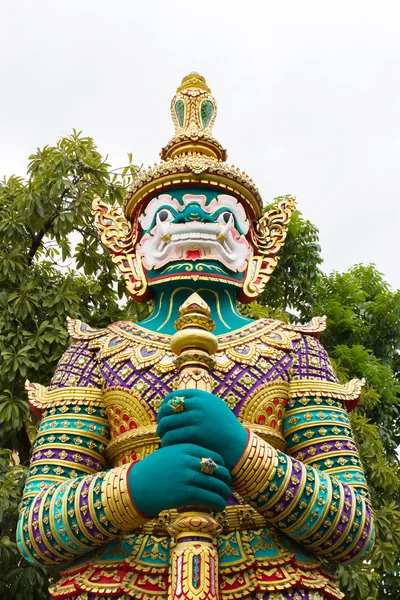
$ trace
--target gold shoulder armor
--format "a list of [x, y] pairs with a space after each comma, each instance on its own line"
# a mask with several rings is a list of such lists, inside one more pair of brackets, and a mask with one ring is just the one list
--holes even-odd
[[29, 399], [29, 403], [36, 414], [41, 413], [42, 411], [50, 408], [64, 406], [68, 404], [79, 405], [103, 406], [103, 390], [99, 388], [67, 387], [50, 390], [46, 387], [37, 383], [32, 383], [27, 380], [25, 384], [25, 389]]
[[319, 338], [321, 334], [325, 331], [326, 327], [327, 316], [320, 317], [313, 317], [309, 323], [305, 324], [283, 324], [285, 329], [303, 334], [311, 335], [314, 337]]
[[115, 323], [111, 323], [108, 327], [100, 329], [95, 329], [77, 319], [67, 318], [67, 328], [70, 335], [74, 342], [86, 342], [89, 349], [98, 350], [97, 357], [100, 359], [105, 359], [118, 354], [122, 361], [126, 356], [123, 351], [128, 350], [128, 356], [131, 351], [138, 341], [135, 336], [130, 334], [132, 329], [135, 329], [133, 324], [127, 321], [120, 321]]
[[290, 382], [289, 392], [291, 399], [311, 396], [318, 397], [327, 397], [341, 400], [345, 403], [348, 413], [356, 407], [360, 398], [362, 390], [366, 382], [365, 379], [355, 379], [351, 380], [345, 384], [342, 384], [311, 378], [305, 379], [295, 379]]
[[107, 333], [107, 329], [95, 329], [84, 323], [78, 319], [73, 319], [67, 316], [67, 329], [69, 334], [74, 341], [81, 340], [85, 340], [87, 341], [98, 338], [105, 335]]

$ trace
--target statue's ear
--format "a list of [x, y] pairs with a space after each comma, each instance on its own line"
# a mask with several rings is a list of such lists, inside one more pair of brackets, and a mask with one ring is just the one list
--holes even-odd
[[125, 281], [128, 293], [137, 301], [145, 301], [150, 297], [150, 293], [140, 257], [136, 250], [136, 246], [139, 236], [139, 227], [137, 220], [133, 223], [126, 218], [123, 212], [122, 208], [109, 206], [102, 201], [100, 197], [96, 195], [93, 200], [92, 207], [92, 212], [101, 242], [111, 255], [111, 259], [120, 271]]
[[253, 250], [248, 262], [245, 279], [243, 287], [238, 296], [240, 301], [245, 302], [251, 302], [261, 295], [271, 275], [279, 260], [278, 254], [285, 241], [287, 233], [287, 227], [294, 209], [295, 198], [288, 196], [277, 198], [278, 201], [269, 208], [258, 220], [254, 222], [250, 232]]

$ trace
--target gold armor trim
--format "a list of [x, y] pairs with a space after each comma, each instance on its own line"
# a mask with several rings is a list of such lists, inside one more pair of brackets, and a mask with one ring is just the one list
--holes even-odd
[[[111, 334], [118, 335], [125, 340], [129, 340], [148, 344], [152, 346], [166, 349], [170, 349], [170, 335], [151, 331], [140, 326], [140, 322], [136, 323], [129, 321], [121, 321], [110, 324], [106, 329], [94, 330], [78, 319], [67, 318], [68, 333], [75, 339], [89, 341], [89, 347], [94, 348], [99, 347], [104, 353]], [[238, 345], [250, 341], [258, 340], [262, 335], [262, 341], [279, 348], [289, 350], [293, 348], [292, 342], [301, 338], [297, 329], [301, 326], [292, 326], [278, 320], [270, 319], [258, 319], [232, 332], [217, 335], [219, 351], [228, 348], [234, 348]], [[121, 346], [115, 344], [113, 354], [121, 350]], [[303, 326], [308, 332], [308, 326]]]
[[[222, 527], [224, 533], [231, 533], [240, 530], [251, 530], [268, 526], [267, 519], [246, 503], [232, 506], [227, 506], [224, 511], [216, 514], [215, 518]], [[177, 510], [168, 510], [160, 513], [157, 518], [147, 522], [141, 527], [140, 531], [146, 534], [153, 535], [168, 535], [168, 525], [176, 519], [179, 514]]]
[[[291, 331], [291, 328], [284, 323], [276, 320], [268, 319], [259, 319], [240, 328], [231, 333], [217, 335], [219, 351], [229, 348], [234, 348], [239, 344], [243, 344], [247, 342], [258, 340], [262, 337], [262, 341], [264, 341], [272, 346], [288, 350], [292, 350], [293, 346], [292, 341], [300, 338], [300, 334], [295, 331]], [[140, 326], [140, 323], [126, 322], [112, 323], [107, 329], [112, 332], [117, 333], [122, 337], [143, 343], [144, 336], [148, 344], [168, 349], [170, 348], [170, 335], [152, 332]]]
[[313, 317], [309, 323], [305, 324], [285, 324], [285, 327], [289, 330], [309, 335], [313, 335], [318, 338], [320, 334], [326, 330], [327, 322], [327, 316], [325, 315], [321, 317]]
[[286, 442], [282, 432], [282, 425], [285, 414], [285, 408], [289, 395], [289, 382], [281, 381], [283, 382], [273, 382], [262, 386], [255, 390], [249, 397], [240, 411], [238, 417], [244, 425], [274, 447], [283, 450], [286, 448]]
[[334, 383], [310, 378], [299, 380], [293, 379], [290, 384], [290, 396], [293, 398], [299, 397], [320, 396], [333, 398], [347, 402], [353, 402], [358, 400], [366, 381], [365, 379], [353, 379], [345, 384]]
[[60, 388], [50, 391], [43, 385], [36, 383], [32, 383], [27, 380], [25, 384], [25, 389], [29, 399], [30, 404], [37, 409], [44, 410], [48, 408], [57, 407], [69, 404], [89, 405], [102, 407], [103, 403], [102, 399], [103, 393], [101, 389], [85, 387], [70, 387]]
[[[131, 360], [139, 370], [151, 367], [158, 373], [169, 373], [175, 369], [174, 355], [170, 348], [170, 336], [166, 334], [155, 333], [143, 328], [138, 324], [127, 321], [113, 323], [104, 330], [99, 330], [98, 336], [92, 332], [86, 333], [86, 326], [80, 321], [70, 321], [69, 326], [77, 338], [88, 342], [89, 349], [95, 349], [99, 350], [98, 356], [99, 360], [106, 359], [113, 365]], [[294, 341], [300, 340], [301, 334], [288, 328], [285, 324], [279, 321], [267, 319], [260, 319], [233, 332], [216, 336], [218, 340], [218, 351], [214, 356], [217, 371], [226, 372], [237, 362], [243, 364], [256, 365], [260, 357], [274, 357], [278, 359], [283, 351], [292, 351]]]
[[[156, 419], [148, 406], [142, 402], [140, 397], [133, 392], [119, 387], [114, 387], [107, 390], [104, 394], [104, 403], [111, 428], [112, 441], [106, 447], [105, 452], [107, 457], [113, 465], [119, 465], [123, 459], [127, 459], [131, 460], [132, 453], [136, 454], [136, 460], [143, 458], [158, 448], [160, 441], [155, 433], [156, 429]], [[122, 433], [115, 428], [115, 420], [117, 416], [121, 418], [121, 424], [129, 429]]]
[[107, 328], [99, 329], [95, 329], [84, 323], [78, 319], [67, 317], [66, 322], [67, 329], [69, 334], [73, 340], [81, 340], [94, 339], [99, 337], [103, 335], [107, 332]]
[[[221, 600], [231, 600], [248, 599], [252, 593], [261, 598], [267, 594], [271, 600], [285, 600], [286, 592], [296, 588], [303, 596], [307, 593], [312, 600], [343, 599], [343, 595], [332, 583], [332, 577], [323, 571], [320, 561], [309, 556], [305, 564], [300, 555], [296, 555], [291, 548], [285, 549], [272, 528], [249, 529], [218, 535], [220, 555], [224, 561], [219, 570], [219, 592]], [[123, 561], [110, 555], [93, 557], [78, 569], [72, 566], [61, 571], [61, 578], [52, 588], [52, 594], [55, 598], [64, 597], [65, 591], [70, 589], [74, 592], [71, 582], [76, 583], [79, 591], [79, 600], [87, 600], [88, 593], [97, 594], [101, 597], [105, 594], [116, 594], [123, 600], [134, 598], [138, 600], [166, 600], [169, 574], [169, 566], [165, 558], [169, 548], [167, 538], [161, 535], [140, 534], [136, 536], [127, 536], [126, 540], [132, 539], [132, 548], [129, 555]]]

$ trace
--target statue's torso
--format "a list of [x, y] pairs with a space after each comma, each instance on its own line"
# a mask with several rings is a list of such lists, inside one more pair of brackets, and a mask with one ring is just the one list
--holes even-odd
[[[175, 389], [178, 376], [174, 363], [174, 356], [169, 347], [169, 336], [156, 334], [128, 322], [117, 323], [102, 331], [92, 331], [78, 322], [74, 327], [83, 329], [76, 332], [87, 344], [79, 359], [81, 366], [79, 374], [72, 369], [60, 370], [52, 382], [52, 386], [82, 385], [82, 372], [86, 380], [85, 385], [102, 385], [110, 430], [110, 442], [105, 452], [111, 467], [142, 458], [158, 448], [159, 441], [155, 433], [157, 413], [166, 394]], [[233, 333], [220, 336], [215, 368], [212, 372], [213, 392], [224, 400], [240, 420], [275, 446], [284, 449], [285, 445], [282, 429], [286, 404], [289, 399], [289, 380], [301, 372], [301, 333], [276, 321], [260, 320]], [[329, 590], [333, 597], [342, 597], [320, 571], [320, 561], [277, 530], [234, 493], [225, 511], [217, 516], [224, 530], [218, 539], [221, 595], [226, 600], [246, 596], [254, 590], [267, 592], [296, 585], [300, 588], [304, 578], [315, 582], [316, 589]], [[76, 575], [94, 593], [105, 585], [104, 578], [99, 578], [99, 569], [109, 569], [110, 575], [106, 588], [112, 590], [112, 579], [126, 578], [128, 587], [134, 585], [139, 598], [151, 592], [158, 597], [165, 597], [167, 589], [170, 541], [166, 527], [174, 512], [169, 510], [145, 525], [141, 531], [110, 543], [88, 561], [66, 572], [66, 582], [78, 568]], [[316, 373], [329, 367], [321, 363], [316, 354], [313, 358], [306, 367]], [[95, 366], [90, 360], [94, 355], [96, 359]], [[303, 569], [307, 562], [307, 574]], [[64, 359], [68, 363], [68, 352]]]

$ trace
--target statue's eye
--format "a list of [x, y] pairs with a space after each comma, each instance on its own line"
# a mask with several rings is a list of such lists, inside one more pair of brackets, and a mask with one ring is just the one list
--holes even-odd
[[162, 209], [158, 212], [157, 217], [157, 221], [160, 222], [164, 222], [171, 221], [174, 219], [174, 215], [173, 214], [170, 210], [166, 209]]
[[231, 212], [229, 211], [223, 211], [218, 215], [217, 222], [219, 223], [228, 224], [231, 219], [232, 219], [233, 222], [233, 216]]

